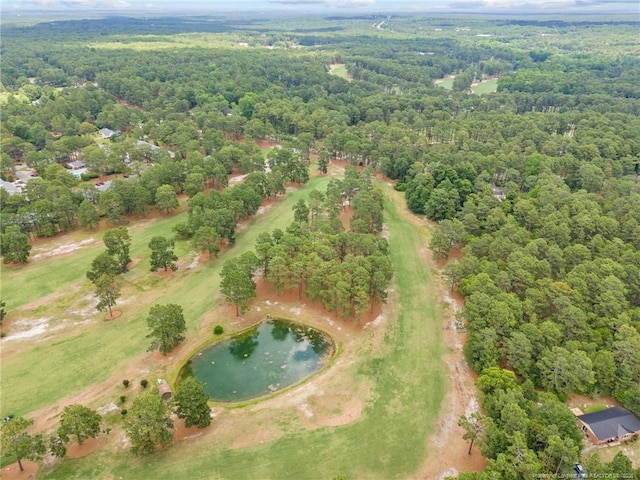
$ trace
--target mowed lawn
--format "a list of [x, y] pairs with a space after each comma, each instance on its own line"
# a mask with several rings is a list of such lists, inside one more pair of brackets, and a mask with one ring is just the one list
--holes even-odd
[[473, 93], [478, 95], [482, 95], [490, 93], [494, 93], [497, 91], [498, 83], [498, 79], [491, 79], [482, 82], [472, 87], [471, 89]]
[[351, 80], [347, 70], [345, 65], [343, 64], [331, 64], [330, 67], [330, 74], [343, 78], [347, 80]]
[[[60, 340], [38, 341], [33, 348], [12, 355], [7, 353], [18, 340], [3, 339], [2, 374], [0, 400], [0, 415], [23, 415], [59, 400], [93, 384], [104, 381], [114, 372], [123, 371], [130, 359], [145, 354], [149, 343], [146, 317], [151, 306], [157, 303], [176, 303], [182, 305], [189, 334], [196, 335], [195, 330], [205, 313], [213, 308], [218, 301], [219, 273], [225, 260], [252, 249], [258, 233], [288, 226], [293, 219], [292, 205], [301, 198], [306, 198], [313, 188], [325, 190], [329, 177], [314, 177], [303, 189], [293, 192], [274, 204], [261, 215], [252, 219], [247, 227], [238, 233], [236, 245], [220, 254], [219, 258], [191, 270], [183, 268], [168, 278], [161, 278], [149, 271], [149, 252], [147, 245], [153, 235], [173, 236], [172, 226], [186, 219], [186, 214], [148, 221], [130, 228], [132, 239], [132, 257], [141, 259], [124, 277], [125, 284], [122, 296], [115, 308], [124, 312], [117, 320], [106, 322], [101, 320], [105, 314], [96, 314], [100, 319], [75, 327], [78, 332], [62, 335]], [[93, 289], [84, 276], [93, 258], [104, 249], [101, 239], [102, 234], [93, 234], [100, 241], [63, 258], [46, 260], [3, 275], [2, 281], [3, 295], [16, 294], [21, 305], [39, 298], [35, 292], [46, 294], [62, 292], [62, 298], [37, 308], [38, 314], [44, 316], [63, 317], [73, 297], [93, 295]], [[191, 250], [187, 241], [177, 242], [176, 253], [183, 256]], [[76, 233], [73, 241], [82, 241], [82, 234]], [[93, 235], [84, 233], [86, 239]]]
[[[434, 282], [428, 267], [420, 258], [420, 251], [425, 245], [425, 233], [403, 218], [396, 205], [388, 201], [385, 205], [386, 219], [391, 235], [390, 241], [391, 255], [394, 266], [398, 316], [389, 320], [383, 348], [365, 348], [352, 367], [354, 380], [362, 376], [371, 379], [373, 386], [372, 397], [358, 421], [341, 427], [327, 427], [314, 430], [296, 429], [277, 440], [252, 447], [233, 449], [212, 441], [207, 442], [196, 439], [174, 445], [162, 454], [140, 459], [134, 458], [127, 452], [99, 451], [85, 459], [66, 460], [52, 471], [44, 472], [44, 478], [204, 479], [330, 479], [339, 474], [349, 479], [403, 479], [416, 472], [426, 457], [427, 443], [447, 389], [446, 368], [442, 360], [443, 351], [441, 310], [436, 301]], [[257, 220], [256, 224], [242, 241], [249, 243], [248, 235], [254, 236], [266, 225], [274, 228], [281, 218], [265, 217]], [[287, 200], [289, 205], [296, 197]]]

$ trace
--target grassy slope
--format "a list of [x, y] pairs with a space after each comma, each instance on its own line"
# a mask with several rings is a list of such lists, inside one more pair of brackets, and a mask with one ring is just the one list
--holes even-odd
[[[220, 255], [220, 259], [212, 261], [193, 272], [180, 269], [173, 277], [162, 279], [149, 272], [147, 243], [153, 235], [172, 235], [171, 227], [185, 218], [178, 216], [156, 220], [141, 227], [132, 228], [132, 258], [144, 258], [124, 278], [130, 282], [123, 290], [121, 304], [129, 297], [130, 302], [120, 307], [124, 314], [117, 321], [92, 323], [82, 327], [78, 334], [53, 343], [41, 343], [31, 350], [2, 360], [1, 416], [10, 413], [21, 415], [52, 403], [89, 385], [105, 380], [113, 372], [125, 367], [131, 357], [144, 354], [148, 345], [145, 316], [153, 303], [177, 303], [183, 306], [188, 329], [193, 330], [205, 313], [213, 307], [218, 290], [219, 272], [224, 261], [252, 248], [259, 232], [285, 227], [293, 220], [292, 206], [298, 199], [306, 197], [312, 188], [325, 190], [327, 177], [312, 179], [306, 188], [288, 195], [286, 199], [277, 202], [262, 215], [252, 220], [247, 228], [238, 233], [236, 245]], [[30, 290], [44, 294], [55, 291], [55, 287], [68, 289], [77, 286], [82, 294], [92, 294], [93, 290], [84, 276], [91, 261], [104, 247], [100, 243], [64, 258], [47, 260], [15, 272], [6, 279], [3, 271], [3, 293], [11, 289], [26, 298], [20, 302], [34, 300], [35, 293], [19, 292]], [[180, 254], [188, 250], [187, 242], [179, 242], [175, 253]], [[51, 307], [64, 310], [64, 305]]]
[[331, 74], [345, 79], [349, 81], [349, 75], [348, 73], [345, 65], [340, 65], [336, 64], [331, 66]]
[[439, 86], [448, 90], [452, 90], [453, 86], [454, 78], [450, 77], [448, 78], [440, 79], [435, 81], [435, 84]]
[[364, 375], [375, 379], [374, 396], [359, 421], [346, 426], [290, 433], [279, 440], [251, 448], [230, 450], [224, 445], [193, 441], [176, 445], [161, 455], [138, 460], [125, 453], [115, 455], [99, 452], [85, 459], [66, 460], [46, 478], [102, 478], [109, 472], [113, 478], [143, 479], [206, 478], [244, 479], [249, 478], [283, 478], [328, 479], [339, 474], [352, 478], [405, 478], [419, 467], [425, 456], [426, 443], [446, 390], [445, 368], [441, 358], [443, 354], [440, 311], [435, 300], [433, 280], [427, 266], [416, 260], [424, 241], [422, 233], [402, 218], [396, 206], [387, 201], [386, 220], [390, 228], [392, 260], [395, 266], [398, 301], [400, 310], [397, 322], [388, 330], [385, 349], [363, 351], [352, 371], [353, 376]]
[[483, 95], [489, 93], [493, 93], [497, 91], [498, 81], [497, 79], [492, 79], [482, 82], [477, 85], [472, 87], [472, 93], [479, 95]]

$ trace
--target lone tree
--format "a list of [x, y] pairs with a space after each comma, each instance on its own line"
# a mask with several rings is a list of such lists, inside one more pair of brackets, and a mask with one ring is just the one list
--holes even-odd
[[481, 416], [478, 412], [474, 412], [469, 416], [462, 415], [458, 421], [458, 426], [464, 429], [465, 433], [463, 435], [463, 440], [471, 440], [470, 447], [469, 445], [468, 455], [471, 455], [472, 448], [475, 440], [479, 437], [483, 430], [481, 424], [480, 425]]
[[27, 419], [23, 417], [18, 417], [2, 423], [0, 434], [1, 449], [5, 458], [9, 456], [16, 456], [20, 471], [24, 470], [21, 460], [26, 459], [35, 461], [42, 457], [46, 452], [46, 446], [42, 434], [30, 435], [26, 430], [35, 422], [31, 419]]
[[57, 431], [57, 435], [51, 439], [51, 451], [55, 456], [62, 457], [66, 454], [66, 446], [70, 441], [75, 441], [80, 445], [89, 438], [95, 438], [100, 432], [101, 416], [95, 411], [78, 403], [64, 408], [61, 420], [61, 424]]
[[152, 338], [153, 340], [149, 350], [153, 350], [157, 348], [164, 356], [168, 353], [185, 338], [184, 334], [186, 327], [182, 307], [175, 304], [168, 304], [166, 305], [154, 305], [151, 309], [147, 319], [147, 323], [151, 331], [147, 338]]
[[121, 273], [121, 266], [117, 259], [112, 256], [107, 252], [103, 252], [94, 258], [91, 265], [91, 270], [87, 271], [86, 275], [89, 280], [95, 284], [96, 282], [101, 276], [106, 275], [114, 277]]
[[130, 440], [133, 453], [139, 456], [153, 454], [159, 448], [165, 447], [171, 443], [172, 439], [173, 422], [170, 417], [170, 411], [155, 389], [135, 399], [125, 421], [124, 427]]
[[18, 225], [11, 225], [6, 228], [5, 233], [0, 236], [0, 248], [3, 259], [3, 263], [26, 263], [30, 254], [31, 246], [28, 241], [28, 235], [22, 232]]
[[208, 396], [204, 390], [203, 384], [192, 376], [188, 376], [180, 385], [173, 399], [175, 403], [175, 412], [179, 418], [184, 419], [185, 425], [188, 428], [195, 426], [199, 428], [204, 428], [209, 426], [211, 422], [211, 410], [208, 404]]
[[170, 268], [173, 272], [178, 269], [176, 262], [178, 258], [174, 253], [173, 249], [175, 244], [174, 244], [173, 240], [169, 240], [162, 236], [157, 236], [152, 238], [148, 245], [151, 250], [151, 257], [150, 261], [151, 267], [150, 271], [154, 272], [162, 268], [163, 268], [165, 272]]
[[105, 274], [96, 279], [95, 284], [96, 288], [96, 292], [95, 296], [100, 300], [96, 307], [100, 311], [108, 310], [111, 317], [113, 315], [111, 307], [115, 305], [117, 300], [120, 296], [120, 292], [121, 288], [115, 277], [110, 275]]
[[127, 266], [131, 261], [129, 253], [131, 242], [131, 238], [129, 235], [128, 230], [124, 227], [109, 229], [105, 234], [103, 238], [104, 243], [107, 248], [108, 254], [117, 258], [120, 265], [121, 271], [123, 273], [127, 271]]
[[0, 300], [0, 326], [2, 326], [3, 321], [6, 315], [6, 309], [5, 311], [6, 304], [7, 303], [2, 300]]
[[260, 262], [253, 252], [250, 251], [245, 253], [238, 258], [231, 259], [224, 264], [221, 274], [220, 290], [227, 302], [236, 306], [236, 316], [240, 316], [240, 312], [245, 312], [248, 307], [247, 303], [249, 299], [256, 296], [256, 285], [253, 279], [253, 274]]

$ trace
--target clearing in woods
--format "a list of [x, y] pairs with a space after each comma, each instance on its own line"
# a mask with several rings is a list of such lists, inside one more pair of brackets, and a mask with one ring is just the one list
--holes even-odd
[[[320, 326], [336, 337], [344, 349], [333, 365], [307, 383], [267, 400], [232, 409], [215, 404], [213, 426], [155, 456], [139, 460], [129, 453], [123, 433], [118, 429], [119, 410], [106, 414], [106, 422], [115, 424], [114, 431], [101, 439], [101, 446], [87, 458], [65, 459], [40, 471], [44, 478], [214, 478], [331, 478], [339, 474], [351, 478], [406, 478], [419, 475], [431, 450], [428, 440], [433, 433], [448, 386], [448, 372], [444, 362], [443, 317], [430, 267], [422, 254], [426, 246], [426, 230], [408, 219], [399, 197], [387, 186], [386, 191], [396, 201], [385, 201], [385, 220], [389, 228], [391, 257], [396, 271], [389, 303], [375, 322], [365, 327], [334, 319], [301, 301], [274, 298], [257, 302], [245, 320], [236, 320], [228, 308], [219, 306], [217, 296], [220, 269], [225, 260], [252, 248], [258, 233], [287, 226], [292, 220], [291, 206], [315, 188], [324, 190], [330, 177], [313, 177], [308, 185], [267, 208], [238, 233], [236, 245], [209, 263], [193, 265], [187, 242], [178, 242], [177, 249], [183, 263], [176, 273], [164, 279], [148, 272], [146, 246], [149, 238], [161, 232], [169, 236], [170, 228], [184, 217], [160, 218], [129, 227], [133, 238], [132, 257], [139, 262], [125, 276], [125, 286], [117, 307], [124, 312], [119, 319], [106, 322], [92, 311], [91, 290], [83, 275], [89, 262], [102, 248], [99, 235], [72, 254], [42, 258], [10, 274], [13, 289], [34, 281], [37, 294], [24, 294], [19, 311], [26, 315], [48, 316], [50, 324], [63, 326], [47, 335], [6, 343], [3, 350], [3, 413], [28, 414], [43, 428], [54, 428], [63, 405], [78, 400], [95, 408], [107, 406], [121, 394], [137, 395], [136, 389], [123, 392], [121, 380], [173, 375], [178, 360], [186, 358], [198, 342], [210, 335], [212, 325], [220, 322], [228, 333], [271, 312]], [[178, 303], [184, 306], [188, 338], [166, 359], [147, 352], [145, 315], [153, 303]], [[70, 303], [85, 313], [87, 323], [75, 326], [65, 322]], [[65, 273], [57, 289], [38, 285], [38, 277], [49, 283], [63, 262]], [[73, 240], [78, 244], [92, 235], [77, 233]], [[49, 295], [51, 301], [39, 301], [37, 295]]]

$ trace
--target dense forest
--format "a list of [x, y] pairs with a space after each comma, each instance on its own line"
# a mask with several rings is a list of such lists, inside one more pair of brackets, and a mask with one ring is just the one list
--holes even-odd
[[[464, 355], [478, 374], [484, 415], [476, 417], [482, 451], [490, 462], [485, 472], [463, 478], [522, 478], [559, 469], [579, 459], [581, 435], [563, 401], [574, 392], [612, 396], [640, 416], [640, 59], [632, 38], [637, 35], [637, 22], [615, 22], [470, 20], [463, 29], [454, 19], [401, 17], [388, 21], [388, 30], [371, 29], [371, 18], [349, 18], [351, 30], [343, 30], [343, 19], [325, 18], [288, 31], [264, 20], [110, 19], [3, 27], [0, 168], [3, 179], [11, 182], [24, 165], [34, 173], [17, 195], [0, 190], [4, 261], [13, 244], [76, 228], [93, 228], [103, 216], [114, 226], [147, 215], [152, 207], [170, 210], [178, 193], [190, 196], [187, 222], [176, 227], [178, 237], [188, 238], [213, 227], [216, 241], [233, 243], [236, 221], [256, 212], [263, 199], [283, 193], [287, 182], [306, 183], [310, 158], [339, 159], [366, 173], [347, 168], [346, 178], [297, 207], [294, 227], [261, 238], [255, 248], [267, 279], [279, 289], [294, 288], [345, 316], [358, 314], [380, 299], [391, 277], [382, 231], [381, 194], [375, 187], [375, 173], [395, 182], [413, 212], [438, 222], [430, 243], [449, 286], [464, 295], [463, 321], [469, 333]], [[354, 210], [350, 234], [344, 233], [337, 215], [346, 201]], [[497, 91], [483, 95], [470, 93], [473, 84], [497, 78]], [[282, 144], [265, 159], [254, 141], [267, 139]], [[63, 166], [73, 160], [83, 161], [88, 170], [77, 178]], [[308, 278], [309, 264], [323, 264], [327, 277]], [[98, 189], [92, 179], [116, 173], [108, 189]], [[247, 174], [243, 184], [227, 187], [230, 173]], [[349, 78], [330, 74], [330, 64], [344, 64]], [[455, 76], [450, 91], [433, 83], [447, 76]], [[608, 473], [614, 468], [591, 461], [591, 472]], [[97, 132], [104, 127], [118, 133], [106, 139]], [[609, 49], [597, 47], [606, 37]]]

